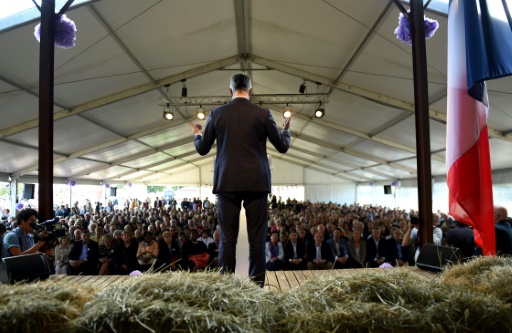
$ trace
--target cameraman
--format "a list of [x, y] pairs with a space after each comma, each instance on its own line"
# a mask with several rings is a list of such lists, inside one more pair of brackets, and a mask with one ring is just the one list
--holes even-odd
[[[28, 208], [20, 211], [17, 216], [18, 226], [12, 231], [5, 234], [2, 244], [1, 252], [2, 258], [7, 257], [29, 254], [39, 252], [39, 249], [47, 243], [43, 240], [40, 240], [35, 244], [32, 233], [34, 230], [31, 224], [36, 224], [38, 219], [38, 212], [33, 209]], [[46, 252], [46, 256], [53, 256], [53, 249]]]

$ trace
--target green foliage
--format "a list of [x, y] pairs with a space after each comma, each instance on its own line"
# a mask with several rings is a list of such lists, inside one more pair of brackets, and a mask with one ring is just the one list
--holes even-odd
[[150, 193], [161, 193], [165, 191], [166, 190], [166, 186], [147, 186], [147, 192]]

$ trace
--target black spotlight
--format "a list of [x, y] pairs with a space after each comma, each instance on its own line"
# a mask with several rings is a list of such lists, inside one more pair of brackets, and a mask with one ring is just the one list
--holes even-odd
[[186, 79], [184, 79], [180, 81], [183, 82], [183, 86], [181, 92], [181, 97], [187, 97], [188, 92], [187, 89], [186, 84], [185, 86]]
[[307, 88], [306, 83], [305, 81], [300, 85], [299, 89], [299, 93], [304, 94]]
[[322, 107], [322, 103], [320, 100], [320, 103], [318, 107], [316, 108], [315, 113], [315, 117], [318, 118], [322, 118], [325, 114], [325, 110], [323, 106]]

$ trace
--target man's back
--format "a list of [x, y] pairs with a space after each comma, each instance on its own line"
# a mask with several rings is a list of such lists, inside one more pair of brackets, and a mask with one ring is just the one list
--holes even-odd
[[202, 141], [199, 135], [195, 137], [195, 147], [201, 155], [207, 154], [216, 139], [217, 143], [217, 157], [215, 161], [214, 184], [213, 193], [226, 192], [270, 192], [271, 188], [270, 179], [270, 171], [267, 157], [266, 144], [267, 137], [277, 150], [283, 153], [288, 150], [290, 139], [290, 133], [286, 131], [281, 135], [269, 110], [255, 105], [245, 98], [235, 98], [231, 102], [212, 111], [205, 127]]

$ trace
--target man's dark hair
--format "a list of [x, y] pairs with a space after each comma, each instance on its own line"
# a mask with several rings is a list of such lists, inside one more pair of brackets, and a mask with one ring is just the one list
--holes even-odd
[[17, 218], [18, 223], [21, 223], [21, 221], [27, 221], [29, 220], [31, 216], [36, 216], [37, 219], [38, 217], [38, 213], [36, 210], [29, 208], [27, 208], [20, 211], [19, 211], [16, 218]]
[[5, 233], [7, 229], [6, 226], [2, 223], [0, 223], [0, 235]]
[[252, 84], [251, 80], [249, 76], [245, 74], [237, 74], [232, 77], [230, 85], [231, 90], [234, 92], [238, 90], [241, 90], [249, 92], [252, 88]]

